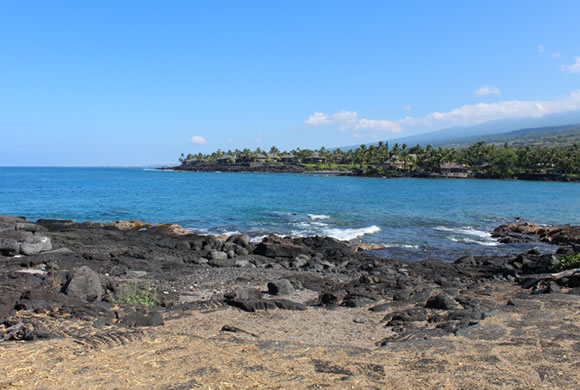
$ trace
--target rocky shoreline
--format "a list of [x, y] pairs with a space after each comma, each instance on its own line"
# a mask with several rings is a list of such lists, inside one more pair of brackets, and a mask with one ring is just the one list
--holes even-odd
[[[367, 174], [363, 170], [345, 171], [333, 170], [335, 171], [323, 170], [306, 170], [304, 166], [298, 165], [272, 165], [252, 166], [241, 164], [232, 164], [228, 165], [207, 163], [202, 165], [184, 165], [169, 167], [158, 168], [158, 170], [165, 171], [192, 172], [217, 172], [240, 173], [280, 173], [303, 174], [322, 174], [327, 175], [391, 179], [398, 178], [416, 178], [439, 179], [473, 179], [494, 180], [499, 178], [480, 174], [468, 177], [461, 177], [447, 176], [440, 174], [405, 173], [395, 174]], [[501, 179], [508, 180], [540, 181], [551, 182], [580, 182], [580, 177], [574, 177], [562, 175], [536, 174], [519, 174], [512, 177]]]
[[[113, 335], [126, 330], [162, 326], [168, 320], [206, 311], [238, 310], [242, 313], [283, 312], [330, 313], [339, 309], [355, 313], [354, 323], [373, 327], [373, 333], [380, 335], [371, 342], [380, 349], [402, 342], [471, 334], [492, 313], [520, 306], [519, 300], [542, 296], [567, 297], [577, 304], [580, 297], [580, 268], [561, 272], [558, 257], [580, 252], [580, 226], [542, 227], [523, 222], [499, 227], [493, 234], [505, 242], [516, 240], [542, 240], [559, 246], [558, 254], [543, 254], [535, 250], [512, 257], [464, 256], [451, 263], [432, 261], [417, 263], [377, 258], [372, 253], [331, 238], [311, 237], [295, 239], [271, 236], [254, 245], [246, 234], [223, 237], [193, 234], [175, 225], [146, 224], [142, 222], [86, 223], [58, 220], [27, 221], [23, 218], [0, 216], [0, 344], [8, 345], [10, 341], [67, 338], [82, 340], [82, 336], [64, 327], [65, 319], [79, 321], [86, 326]], [[257, 334], [247, 323], [222, 324], [221, 332]]]

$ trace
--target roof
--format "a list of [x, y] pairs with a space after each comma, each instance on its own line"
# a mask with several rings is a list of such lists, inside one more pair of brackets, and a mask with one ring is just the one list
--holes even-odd
[[447, 162], [445, 163], [440, 164], [440, 168], [443, 169], [467, 169], [468, 167], [468, 166], [464, 164], [460, 164]]

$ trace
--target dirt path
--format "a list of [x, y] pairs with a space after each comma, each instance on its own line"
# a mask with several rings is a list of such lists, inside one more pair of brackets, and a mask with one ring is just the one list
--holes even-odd
[[43, 319], [43, 323], [64, 330], [69, 337], [44, 341], [4, 343], [0, 353], [3, 368], [0, 388], [53, 389], [67, 388], [154, 389], [319, 389], [326, 388], [349, 389], [419, 388], [436, 389], [458, 388], [467, 389], [513, 388], [522, 389], [579, 389], [580, 382], [580, 296], [549, 294], [517, 299], [493, 312], [477, 325], [460, 330], [458, 335], [422, 340], [412, 339], [377, 348], [374, 343], [389, 334], [380, 323], [383, 315], [362, 309], [326, 310], [311, 308], [303, 312], [273, 311], [247, 313], [231, 308], [188, 313], [180, 318], [167, 319], [165, 326], [143, 330], [93, 329], [80, 321], [53, 320]]

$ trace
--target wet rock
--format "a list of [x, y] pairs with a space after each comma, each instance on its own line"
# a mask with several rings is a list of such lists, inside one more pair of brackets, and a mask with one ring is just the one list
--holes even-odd
[[279, 280], [268, 282], [267, 285], [269, 294], [274, 295], [286, 295], [291, 294], [295, 292], [295, 288], [289, 280], [285, 279], [279, 279]]
[[428, 299], [425, 305], [426, 309], [427, 308], [442, 310], [452, 310], [456, 309], [461, 308], [461, 305], [452, 297], [445, 293], [441, 293], [437, 295]]
[[72, 277], [66, 289], [67, 296], [75, 297], [89, 302], [98, 301], [102, 299], [104, 293], [99, 276], [87, 266], [83, 266], [76, 271]]
[[21, 243], [20, 250], [21, 253], [27, 255], [32, 255], [37, 254], [44, 251], [48, 251], [52, 249], [52, 243], [50, 237], [41, 237], [36, 236], [32, 237], [28, 237]]

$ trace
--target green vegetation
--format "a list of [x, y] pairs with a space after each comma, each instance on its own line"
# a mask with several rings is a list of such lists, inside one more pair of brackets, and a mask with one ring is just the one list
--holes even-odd
[[119, 291], [115, 295], [112, 300], [115, 303], [121, 303], [145, 306], [149, 307], [154, 306], [159, 303], [156, 290], [148, 285], [146, 286], [139, 286], [137, 282], [128, 282], [120, 286]]
[[580, 268], [580, 253], [578, 253], [573, 255], [569, 255], [559, 259], [559, 268], [563, 270], [573, 269], [578, 268]]
[[506, 143], [502, 146], [478, 142], [463, 149], [447, 148], [418, 145], [410, 148], [406, 145], [395, 144], [391, 149], [387, 142], [381, 142], [370, 146], [362, 145], [355, 149], [344, 151], [340, 149], [328, 150], [323, 147], [319, 150], [297, 149], [284, 153], [273, 146], [268, 153], [258, 148], [254, 152], [247, 149], [224, 152], [220, 150], [208, 155], [200, 154], [181, 155], [180, 162], [185, 165], [204, 164], [232, 164], [252, 166], [301, 166], [308, 172], [323, 171], [335, 171], [352, 172], [359, 175], [435, 176], [439, 175], [461, 177], [473, 176], [478, 177], [503, 178], [540, 175], [566, 176], [575, 179], [580, 173], [580, 142], [558, 147], [549, 147], [511, 146]]

